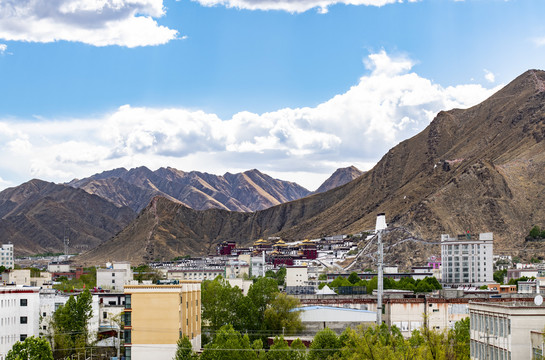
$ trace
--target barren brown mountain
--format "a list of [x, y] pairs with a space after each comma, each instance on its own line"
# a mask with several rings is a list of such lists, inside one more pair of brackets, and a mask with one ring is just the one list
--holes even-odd
[[0, 193], [0, 243], [13, 242], [16, 256], [32, 254], [63, 251], [63, 240], [65, 236], [69, 239], [69, 253], [77, 253], [87, 250], [96, 246], [105, 239], [112, 237], [132, 221], [137, 216], [129, 207], [118, 207], [106, 200], [94, 195], [89, 194], [82, 190], [63, 185], [59, 185], [35, 179], [16, 187], [6, 189]]
[[[529, 70], [484, 102], [466, 110], [457, 109], [440, 112], [425, 130], [391, 149], [372, 169], [348, 184], [329, 191], [253, 213], [244, 213], [216, 210], [196, 211], [163, 198], [155, 198], [134, 222], [113, 239], [82, 257], [86, 261], [129, 259], [133, 262], [157, 259], [165, 259], [184, 254], [204, 254], [213, 250], [218, 241], [235, 238], [244, 246], [259, 237], [277, 235], [289, 240], [333, 234], [350, 233], [372, 228], [377, 212], [386, 212], [390, 226], [405, 226], [414, 236], [437, 242], [441, 233], [494, 232], [495, 253], [504, 252], [525, 256], [544, 255], [542, 244], [525, 245], [524, 238], [533, 224], [545, 225], [545, 140], [545, 75], [543, 71]], [[400, 262], [417, 261], [439, 251], [439, 247], [403, 243], [390, 255]]]
[[84, 179], [71, 181], [68, 185], [83, 189], [89, 193], [98, 195], [119, 205], [131, 207], [134, 211], [139, 212], [146, 207], [154, 196], [164, 196], [174, 201], [178, 201], [196, 210], [202, 210], [214, 208], [237, 211], [251, 211], [260, 210], [289, 201], [294, 200], [307, 196], [311, 192], [295, 183], [275, 179], [255, 169], [235, 174], [227, 173], [221, 176], [194, 171], [186, 172], [169, 167], [152, 171], [145, 167], [139, 167], [129, 170], [122, 168], [103, 172]]
[[320, 193], [328, 191], [336, 187], [341, 186], [355, 179], [364, 173], [358, 169], [354, 166], [344, 168], [340, 168], [335, 171], [314, 193]]

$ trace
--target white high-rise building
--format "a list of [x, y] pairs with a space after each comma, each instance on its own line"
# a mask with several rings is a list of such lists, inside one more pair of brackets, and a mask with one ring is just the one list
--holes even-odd
[[40, 306], [39, 291], [39, 287], [0, 286], [0, 360], [4, 360], [8, 352], [17, 341], [22, 341], [27, 337], [39, 335], [38, 325], [39, 323], [39, 312]]
[[124, 287], [124, 285], [128, 283], [133, 280], [133, 274], [130, 263], [107, 263], [105, 269], [101, 268], [96, 270], [97, 282], [97, 287], [104, 289], [108, 289], [122, 291]]
[[447, 234], [441, 235], [442, 276], [443, 285], [452, 286], [464, 285], [479, 286], [493, 282], [493, 233], [481, 233], [477, 239], [468, 234], [455, 237], [451, 237]]
[[14, 249], [13, 244], [3, 244], [0, 248], [0, 266], [4, 266], [5, 268], [12, 269], [14, 266]]

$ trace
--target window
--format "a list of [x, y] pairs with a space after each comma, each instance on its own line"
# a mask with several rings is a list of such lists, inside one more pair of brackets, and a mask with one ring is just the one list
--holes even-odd
[[47, 330], [47, 326], [44, 325], [42, 328], [44, 329], [42, 330]]
[[[27, 299], [20, 299], [20, 306], [27, 306]], [[26, 335], [25, 336], [26, 338]]]
[[126, 312], [124, 316], [124, 325], [127, 326], [131, 326], [131, 314], [130, 312]]
[[45, 317], [47, 316], [46, 313], [47, 312], [43, 312], [42, 316]]
[[115, 273], [112, 273], [112, 277], [115, 277]]
[[28, 320], [26, 316], [21, 316], [20, 319], [20, 324], [27, 324]]
[[130, 344], [131, 342], [131, 330], [124, 330], [124, 340], [126, 344]]
[[112, 284], [115, 284], [115, 279], [112, 279]]
[[20, 341], [24, 341], [27, 337], [27, 334], [20, 334]]
[[131, 296], [130, 294], [126, 294], [125, 297], [125, 307], [126, 309], [130, 309], [131, 307]]
[[125, 347], [125, 359], [127, 360], [131, 360], [131, 347]]
[[107, 312], [103, 312], [103, 319], [107, 319], [109, 317], [107, 315], [109, 314]]

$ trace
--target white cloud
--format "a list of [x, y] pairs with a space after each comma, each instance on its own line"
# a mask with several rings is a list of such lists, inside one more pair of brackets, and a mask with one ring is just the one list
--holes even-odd
[[370, 73], [360, 78], [357, 84], [346, 91], [315, 107], [287, 108], [263, 114], [242, 111], [227, 119], [222, 119], [215, 114], [178, 108], [155, 108], [122, 106], [112, 113], [93, 119], [21, 121], [11, 120], [0, 121], [0, 173], [12, 183], [32, 177], [61, 182], [121, 166], [129, 168], [143, 165], [155, 169], [161, 166], [170, 166], [184, 170], [197, 170], [220, 174], [227, 171], [233, 172], [256, 168], [282, 178], [298, 182], [313, 189], [338, 167], [355, 164], [368, 169], [391, 147], [423, 130], [440, 110], [469, 107], [485, 99], [499, 88], [489, 89], [474, 84], [443, 87], [411, 71], [412, 61], [403, 57], [396, 58], [383, 51], [370, 55], [365, 63]]
[[6, 52], [7, 48], [7, 45], [5, 44], [0, 44], [0, 55], [2, 55]]
[[[294, 0], [211, 0], [194, 0], [205, 6], [214, 6], [221, 5], [225, 7], [252, 10], [280, 10], [295, 13], [301, 13], [316, 8], [322, 13], [327, 13], [328, 7], [337, 4], [375, 6], [382, 6], [394, 3], [403, 3], [405, 0]], [[406, 0], [406, 2], [417, 2], [421, 0]]]
[[542, 38], [536, 38], [535, 37], [534, 42], [538, 47], [542, 46], [545, 46], [545, 37], [540, 37]]
[[494, 83], [495, 81], [495, 74], [486, 69], [484, 69], [485, 76], [484, 74], [484, 76], [487, 81], [491, 83]]
[[13, 0], [2, 0], [0, 4], [0, 38], [13, 41], [43, 42], [66, 41], [80, 42], [96, 46], [117, 45], [131, 47], [165, 44], [169, 41], [177, 38], [178, 32], [158, 24], [154, 19], [164, 15], [163, 0]]

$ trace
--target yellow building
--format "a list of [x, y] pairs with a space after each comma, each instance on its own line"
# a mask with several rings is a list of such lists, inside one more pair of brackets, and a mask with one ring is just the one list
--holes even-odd
[[125, 296], [125, 324], [124, 328], [125, 344], [125, 356], [127, 360], [170, 360], [174, 357], [178, 339], [182, 336], [186, 336], [190, 339], [194, 350], [199, 350], [201, 346], [201, 286], [200, 281], [183, 281], [176, 285], [126, 285], [124, 290]]

